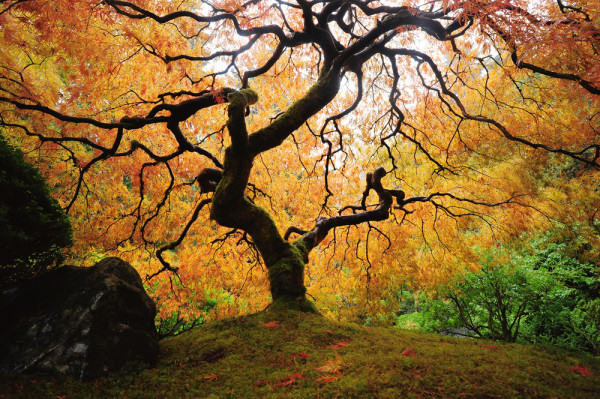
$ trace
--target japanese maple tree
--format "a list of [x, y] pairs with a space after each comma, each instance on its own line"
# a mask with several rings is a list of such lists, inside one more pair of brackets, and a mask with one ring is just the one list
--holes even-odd
[[[526, 226], [532, 213], [557, 218], [563, 208], [543, 205], [549, 194], [531, 182], [551, 168], [575, 167], [581, 187], [597, 188], [600, 148], [598, 98], [600, 91], [600, 9], [596, 1], [444, 0], [373, 1], [369, 0], [132, 1], [100, 0], [66, 1], [0, 0], [0, 122], [3, 132], [38, 157], [65, 208], [80, 225], [79, 238], [102, 240], [106, 247], [131, 245], [150, 251], [161, 264], [152, 274], [178, 270], [177, 248], [195, 246], [189, 232], [198, 228], [215, 243], [233, 235], [256, 250], [266, 267], [273, 303], [313, 310], [306, 297], [305, 266], [319, 244], [328, 243], [327, 249], [356, 257], [348, 242], [367, 239], [365, 252], [367, 284], [372, 276], [370, 255], [420, 240], [419, 252], [431, 251], [431, 240], [439, 240], [443, 252], [460, 252], [461, 241], [451, 231], [467, 231], [475, 237], [488, 226], [514, 235]], [[582, 211], [593, 225], [598, 220], [598, 199], [582, 198]], [[235, 257], [225, 256], [219, 264], [225, 279]], [[397, 227], [381, 228], [386, 219]]]

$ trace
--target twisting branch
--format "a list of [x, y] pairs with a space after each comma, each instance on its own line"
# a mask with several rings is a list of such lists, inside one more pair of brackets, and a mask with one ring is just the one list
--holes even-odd
[[171, 242], [162, 247], [157, 250], [156, 255], [159, 260], [163, 266], [160, 270], [152, 274], [147, 276], [146, 279], [149, 280], [165, 271], [169, 271], [177, 273], [178, 268], [173, 266], [164, 258], [163, 253], [166, 251], [171, 251], [178, 247], [182, 242], [187, 235], [189, 230], [193, 224], [197, 219], [201, 211], [205, 206], [211, 202], [211, 198], [207, 198], [200, 201], [196, 207], [192, 216], [180, 234], [177, 240]]
[[[1, 15], [7, 12], [12, 8], [16, 6], [20, 3], [22, 3], [30, 0], [13, 0], [15, 1], [10, 1], [8, 5], [7, 5], [2, 9], [0, 9], [0, 15]], [[3, 3], [7, 1], [5, 0], [1, 1], [0, 2], [1, 3]]]
[[283, 41], [287, 41], [286, 35], [280, 27], [276, 25], [267, 25], [259, 27], [254, 27], [250, 29], [243, 29], [234, 13], [231, 13], [224, 10], [219, 10], [211, 16], [203, 16], [190, 11], [178, 11], [160, 16], [130, 2], [125, 1], [105, 0], [105, 3], [113, 8], [118, 13], [133, 19], [151, 19], [161, 24], [165, 24], [179, 19], [188, 18], [200, 23], [213, 23], [221, 21], [230, 21], [235, 27], [237, 34], [246, 37], [258, 34], [258, 35], [273, 34]]
[[366, 186], [361, 204], [366, 204], [366, 199], [372, 189], [377, 193], [380, 202], [374, 210], [366, 210], [366, 206], [360, 207], [365, 211], [348, 215], [341, 215], [318, 220], [314, 228], [310, 231], [302, 236], [301, 239], [305, 244], [308, 250], [310, 250], [318, 245], [326, 236], [329, 231], [336, 227], [351, 225], [355, 225], [371, 221], [381, 221], [387, 219], [391, 208], [393, 204], [393, 197], [389, 191], [383, 188], [381, 180], [386, 174], [384, 167], [379, 167], [373, 172], [367, 174], [366, 181]]
[[[448, 89], [443, 76], [437, 65], [430, 56], [417, 50], [407, 49], [385, 49], [391, 54], [412, 56], [418, 62], [417, 71], [421, 79], [421, 82], [427, 89], [437, 93], [440, 99], [456, 116], [474, 121], [486, 123], [493, 126], [507, 139], [527, 146], [536, 149], [542, 149], [548, 152], [562, 154], [594, 167], [600, 167], [597, 156], [600, 145], [590, 145], [578, 151], [569, 151], [562, 148], [555, 148], [541, 143], [537, 143], [514, 135], [504, 125], [492, 118], [481, 115], [474, 115], [469, 113], [465, 106], [457, 95]], [[427, 84], [420, 71], [420, 67], [423, 63], [427, 64], [433, 72], [440, 87], [439, 89]], [[584, 156], [593, 149], [595, 155], [590, 159]], [[455, 110], [451, 103], [442, 96], [449, 97], [459, 110]]]
[[308, 231], [300, 229], [300, 228], [294, 226], [290, 226], [286, 231], [284, 235], [284, 240], [286, 240], [287, 241], [292, 234], [296, 234], [303, 235], [307, 233], [308, 233]]
[[[404, 190], [384, 189], [381, 180], [386, 174], [385, 168], [379, 167], [373, 172], [366, 175], [366, 187], [362, 195], [361, 204], [357, 206], [347, 206], [341, 209], [338, 216], [318, 219], [313, 229], [307, 232], [294, 226], [288, 228], [285, 235], [286, 240], [293, 234], [303, 234], [300, 239], [309, 251], [318, 245], [327, 235], [329, 231], [337, 227], [355, 225], [388, 219], [391, 213], [392, 208], [402, 210], [406, 215], [413, 212], [404, 207], [409, 204], [420, 203], [431, 203], [436, 209], [440, 209], [451, 217], [478, 216], [473, 210], [462, 213], [453, 212], [452, 207], [441, 204], [435, 201], [436, 198], [449, 198], [456, 201], [476, 206], [495, 207], [515, 202], [515, 197], [495, 203], [491, 203], [459, 197], [453, 194], [436, 192], [429, 195], [406, 198]], [[374, 209], [368, 210], [371, 206], [366, 203], [371, 190], [376, 191], [379, 201]], [[353, 214], [341, 215], [345, 210], [351, 210]], [[396, 206], [392, 204], [396, 199]], [[370, 230], [374, 228], [370, 225]]]
[[221, 170], [212, 168], [204, 168], [196, 178], [197, 181], [201, 189], [201, 193], [205, 193], [214, 192], [218, 185], [221, 180], [223, 174]]
[[[494, 31], [499, 35], [509, 48], [511, 52], [511, 60], [517, 68], [524, 69], [528, 69], [536, 73], [563, 80], [573, 81], [592, 94], [600, 95], [600, 87], [576, 74], [570, 73], [564, 73], [555, 71], [530, 63], [524, 61], [518, 54], [518, 48], [516, 42], [507, 30], [503, 28], [488, 16], [484, 19]], [[541, 23], [537, 19], [526, 11], [516, 7], [512, 7], [511, 9], [523, 15], [534, 23]], [[560, 22], [562, 24], [578, 24], [574, 19]], [[545, 25], [553, 25], [559, 23], [552, 21], [547, 21]], [[596, 31], [594, 36], [600, 40], [600, 32]], [[569, 9], [581, 12], [581, 9], [576, 9], [569, 7]], [[561, 5], [563, 12], [567, 9]]]

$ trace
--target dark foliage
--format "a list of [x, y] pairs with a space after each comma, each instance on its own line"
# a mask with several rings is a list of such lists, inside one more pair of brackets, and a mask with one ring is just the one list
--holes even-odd
[[67, 216], [54, 198], [51, 197], [49, 187], [37, 169], [25, 161], [21, 151], [13, 148], [0, 135], [0, 289], [7, 289], [44, 272], [60, 264], [64, 248], [72, 245], [72, 230]]

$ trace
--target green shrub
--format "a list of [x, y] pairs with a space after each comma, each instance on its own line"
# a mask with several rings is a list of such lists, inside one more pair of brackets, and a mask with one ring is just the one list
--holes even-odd
[[549, 237], [545, 236], [533, 242], [533, 249], [530, 253], [522, 257], [522, 263], [540, 272], [549, 272], [561, 287], [544, 295], [544, 301], [540, 301], [528, 317], [526, 327], [523, 331], [522, 339], [534, 343], [546, 343], [574, 350], [583, 350], [598, 354], [600, 343], [600, 323], [594, 312], [600, 302], [600, 280], [596, 266], [576, 257], [579, 252], [572, 248], [579, 245], [574, 242], [547, 242]]
[[168, 316], [164, 318], [157, 316], [155, 322], [156, 328], [160, 339], [176, 336], [193, 329], [205, 322], [205, 315], [219, 303], [216, 300], [209, 298], [201, 305], [198, 303], [191, 303], [185, 306], [189, 308], [187, 314], [191, 308], [192, 310], [193, 316], [183, 316], [184, 310], [182, 307], [174, 311]]
[[545, 293], [553, 290], [555, 284], [552, 277], [548, 273], [535, 272], [529, 269], [506, 266], [497, 266], [490, 263], [493, 258], [491, 253], [479, 272], [466, 272], [458, 277], [441, 291], [441, 298], [431, 303], [427, 311], [432, 322], [428, 324], [429, 328], [436, 329], [441, 331], [465, 328], [475, 336], [483, 338], [511, 342], [515, 342], [519, 334], [523, 322], [532, 309], [538, 306], [538, 302], [542, 300]]
[[[573, 250], [571, 243], [562, 241], [560, 236], [552, 233], [530, 243], [532, 248], [527, 250], [521, 249], [494, 248], [481, 251], [481, 270], [464, 272], [441, 290], [438, 297], [427, 302], [424, 308], [423, 328], [431, 331], [446, 332], [458, 329], [466, 329], [474, 336], [512, 342], [519, 340], [533, 343], [554, 345], [573, 350], [583, 350], [596, 354], [600, 353], [600, 280], [596, 265], [576, 257], [581, 251]], [[505, 259], [502, 265], [497, 259]]]
[[22, 152], [10, 146], [0, 134], [0, 280], [0, 289], [10, 288], [25, 280], [44, 272], [60, 264], [64, 248], [72, 245], [72, 230], [67, 216], [54, 198], [50, 197], [50, 190], [38, 170], [24, 160]]

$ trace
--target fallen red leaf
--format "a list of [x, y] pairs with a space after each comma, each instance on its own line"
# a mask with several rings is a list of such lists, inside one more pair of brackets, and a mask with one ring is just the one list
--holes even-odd
[[334, 381], [339, 380], [341, 377], [341, 375], [327, 375], [318, 378], [314, 381], [318, 381], [322, 383], [330, 383]]
[[305, 378], [298, 373], [296, 372], [290, 376], [279, 380], [280, 381], [274, 385], [277, 386], [290, 386], [294, 384], [298, 379], [306, 380], [306, 378]]
[[275, 328], [279, 326], [280, 324], [280, 322], [278, 321], [272, 321], [270, 322], [262, 324], [267, 328]]
[[414, 348], [407, 348], [409, 349], [405, 349], [401, 354], [401, 355], [410, 357], [414, 357], [416, 355], [415, 350]]
[[202, 377], [203, 379], [207, 379], [209, 381], [217, 381], [219, 379], [219, 375], [213, 374], [209, 375], [207, 375]]
[[590, 370], [587, 367], [579, 365], [575, 365], [570, 368], [571, 372], [582, 375], [583, 376], [588, 377], [592, 375]]
[[330, 346], [332, 347], [330, 348], [338, 348], [347, 346], [349, 343], [348, 341], [344, 340], [340, 342]]

